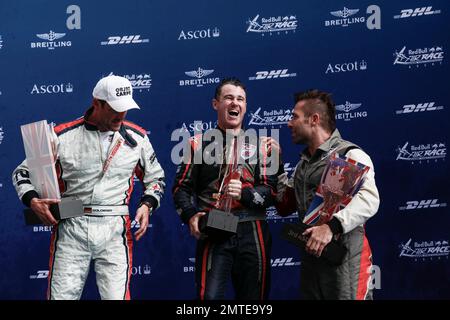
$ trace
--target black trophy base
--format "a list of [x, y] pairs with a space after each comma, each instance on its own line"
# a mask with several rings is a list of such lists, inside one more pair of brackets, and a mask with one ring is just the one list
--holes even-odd
[[[294, 244], [300, 248], [304, 250], [308, 237], [301, 235], [305, 230], [312, 227], [303, 223], [295, 224], [291, 224], [287, 223], [283, 225], [281, 233], [281, 237], [286, 240]], [[335, 240], [332, 240], [323, 250], [321, 256], [317, 259], [323, 259], [329, 264], [336, 266], [341, 265], [344, 259], [347, 252], [346, 248]]]
[[239, 218], [233, 214], [222, 211], [213, 208], [210, 212], [205, 215], [200, 219], [199, 228], [201, 233], [207, 235], [209, 239], [214, 240], [221, 240], [226, 239], [235, 234], [236, 234]]
[[[68, 198], [62, 198], [60, 203], [50, 205], [50, 211], [56, 220], [61, 220], [74, 217], [83, 216], [84, 214], [83, 205], [82, 201], [78, 199]], [[24, 210], [25, 221], [26, 225], [36, 225], [43, 224], [39, 217], [35, 214], [33, 210], [29, 208]]]

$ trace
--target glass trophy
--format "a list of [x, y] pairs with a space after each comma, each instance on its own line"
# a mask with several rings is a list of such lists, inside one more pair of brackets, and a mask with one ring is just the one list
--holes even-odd
[[[82, 201], [74, 198], [61, 198], [55, 166], [55, 147], [52, 138], [52, 132], [53, 128], [48, 125], [46, 120], [43, 120], [21, 126], [21, 130], [23, 139], [26, 157], [26, 162], [29, 169], [31, 182], [41, 199], [60, 199], [62, 202], [50, 205], [50, 210], [55, 219], [58, 220], [84, 215]], [[38, 216], [29, 208], [24, 210], [26, 224], [33, 225], [42, 223]]]

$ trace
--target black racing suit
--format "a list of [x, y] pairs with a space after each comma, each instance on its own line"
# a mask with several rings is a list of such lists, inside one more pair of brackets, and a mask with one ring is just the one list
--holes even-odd
[[[241, 200], [233, 200], [230, 212], [240, 217], [236, 234], [224, 240], [201, 239], [197, 242], [196, 263], [196, 282], [198, 299], [224, 299], [227, 283], [230, 275], [235, 289], [236, 299], [249, 299], [258, 300], [267, 298], [270, 286], [270, 263], [271, 237], [266, 220], [266, 208], [272, 205], [274, 201], [277, 179], [276, 173], [268, 174], [269, 165], [264, 150], [260, 150], [260, 144], [243, 141], [237, 143], [239, 160], [242, 164], [242, 173], [240, 177], [242, 184]], [[183, 222], [188, 224], [191, 217], [198, 212], [207, 212], [214, 208], [216, 200], [213, 195], [218, 193], [221, 183], [224, 178], [227, 165], [223, 160], [218, 163], [210, 164], [213, 157], [224, 158], [227, 154], [227, 140], [234, 139], [231, 135], [220, 130], [222, 141], [205, 141], [206, 133], [191, 138], [190, 159], [179, 165], [177, 171], [173, 191], [173, 196], [176, 208]], [[195, 160], [201, 156], [201, 162]], [[243, 137], [242, 130], [239, 137]], [[225, 181], [230, 177], [226, 176]]]

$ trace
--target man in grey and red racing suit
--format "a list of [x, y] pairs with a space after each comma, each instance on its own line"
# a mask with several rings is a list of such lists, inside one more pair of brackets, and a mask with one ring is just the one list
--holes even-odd
[[[313, 199], [330, 156], [335, 152], [346, 156], [370, 168], [361, 187], [346, 207], [335, 213], [329, 221], [321, 225], [311, 227], [304, 234], [309, 237], [305, 250], [301, 251], [300, 291], [303, 299], [340, 299], [353, 300], [372, 299], [372, 253], [365, 232], [364, 223], [377, 212], [380, 200], [375, 181], [374, 167], [370, 157], [356, 145], [348, 141], [342, 139], [336, 125], [334, 104], [327, 93], [316, 90], [312, 90], [304, 92], [297, 93], [292, 118], [288, 123], [294, 143], [306, 145], [292, 178], [288, 181], [285, 172], [279, 176], [278, 198], [279, 202], [276, 206], [279, 213], [285, 215], [297, 210], [301, 222]], [[348, 250], [343, 262], [340, 266], [331, 266], [322, 259], [317, 259], [321, 254], [324, 247], [330, 242], [333, 237], [337, 238]]]

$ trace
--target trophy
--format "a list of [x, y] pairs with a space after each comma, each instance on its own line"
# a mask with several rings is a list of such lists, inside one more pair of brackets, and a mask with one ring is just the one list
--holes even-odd
[[[37, 192], [41, 198], [56, 199], [61, 199], [60, 203], [50, 205], [50, 211], [56, 220], [59, 220], [84, 215], [83, 206], [82, 201], [74, 198], [61, 198], [58, 181], [55, 168], [55, 158], [54, 151], [55, 147], [52, 138], [51, 130], [54, 129], [48, 125], [46, 120], [44, 120], [20, 126], [21, 130], [25, 149], [27, 165], [30, 173], [30, 179]], [[24, 209], [25, 221], [27, 225], [43, 224], [36, 214], [30, 208]]]
[[220, 240], [225, 239], [236, 233], [239, 218], [230, 212], [233, 205], [234, 199], [226, 193], [222, 192], [228, 185], [230, 180], [233, 179], [239, 180], [242, 174], [242, 169], [241, 165], [237, 163], [237, 139], [235, 138], [232, 145], [233, 152], [230, 152], [229, 160], [227, 165], [227, 169], [218, 192], [212, 195], [216, 200], [215, 207], [200, 219], [199, 226], [200, 232], [204, 234], [209, 238], [215, 240]]
[[[285, 225], [282, 231], [282, 237], [291, 242], [301, 247], [304, 247], [308, 239], [301, 235], [306, 229], [312, 226], [319, 226], [331, 220], [333, 214], [344, 208], [351, 201], [353, 197], [359, 190], [369, 169], [369, 167], [337, 153], [333, 153], [330, 157], [327, 166], [323, 172], [319, 186], [308, 210], [302, 222], [296, 225], [292, 224]], [[335, 238], [324, 248], [321, 256], [330, 263], [334, 265], [339, 265], [345, 256], [346, 250]]]
[[[281, 237], [299, 247], [304, 249], [307, 242], [309, 238], [302, 233], [312, 226], [302, 223], [295, 224], [291, 223], [287, 223], [283, 225], [281, 233]], [[343, 245], [339, 244], [336, 240], [333, 240], [325, 246], [319, 259], [323, 259], [329, 264], [336, 266], [341, 264], [346, 254], [347, 250]]]
[[344, 208], [350, 202], [353, 197], [359, 190], [369, 169], [369, 167], [345, 156], [333, 153], [330, 158], [326, 167], [322, 175], [321, 181], [311, 204], [303, 220], [304, 223], [310, 225], [320, 225], [331, 220], [333, 214]]

